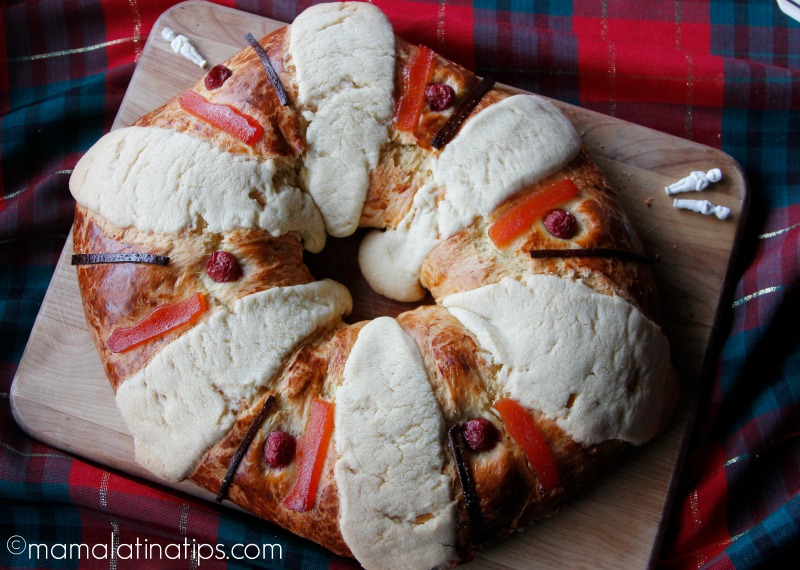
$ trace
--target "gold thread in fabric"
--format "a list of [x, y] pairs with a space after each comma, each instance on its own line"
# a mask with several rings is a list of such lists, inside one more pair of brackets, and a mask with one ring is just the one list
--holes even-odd
[[[181, 506], [180, 520], [179, 525], [179, 531], [181, 536], [187, 536], [188, 516], [190, 508], [188, 504], [184, 503]], [[196, 551], [193, 547], [192, 552], [192, 557], [190, 560], [190, 568], [193, 570], [198, 566], [196, 555]]]
[[21, 451], [2, 441], [0, 441], [0, 447], [12, 452], [23, 457], [32, 458], [37, 458], [41, 457], [46, 458], [53, 458], [70, 460], [72, 458], [68, 456], [56, 454], [46, 453], [30, 453]]
[[135, 54], [135, 61], [138, 62], [142, 52], [143, 48], [141, 44], [141, 35], [142, 25], [141, 12], [138, 5], [138, 0], [128, 0], [134, 16], [134, 27], [133, 31], [134, 33], [133, 37]]
[[[698, 490], [693, 490], [689, 496], [689, 504], [692, 515], [692, 521], [695, 531], [699, 531], [702, 525], [702, 520], [700, 520]], [[696, 559], [697, 569], [701, 568], [705, 561], [705, 556], [700, 552], [696, 552]]]
[[[10, 200], [20, 195], [29, 190], [33, 186], [28, 186], [24, 188], [5, 196], [4, 195], [4, 200]], [[73, 172], [70, 168], [69, 170], [64, 170], [53, 172], [52, 175], [70, 174]]]
[[601, 5], [601, 40], [606, 43], [608, 48], [608, 64], [609, 68], [608, 79], [609, 101], [609, 114], [615, 117], [617, 108], [616, 95], [616, 75], [617, 71], [616, 60], [616, 53], [614, 45], [609, 41], [608, 34], [608, 0], [602, 0]]
[[796, 228], [800, 227], [800, 223], [797, 223], [782, 229], [758, 235], [758, 239], [767, 239], [781, 235], [790, 231]]
[[608, 0], [602, 0], [601, 5], [601, 39], [603, 42], [608, 43]]
[[128, 37], [109, 41], [99, 44], [77, 48], [27, 56], [23, 56], [6, 58], [0, 58], [0, 61], [12, 63], [33, 61], [76, 54], [84, 53], [124, 43], [135, 41], [134, 37]]
[[[558, 76], [574, 76], [578, 74], [578, 71], [546, 69], [542, 68], [532, 68], [530, 71], [540, 74], [544, 74]], [[642, 73], [633, 73], [629, 71], [624, 74], [625, 78], [632, 80], [652, 81], [654, 76]], [[608, 76], [608, 72], [600, 71], [580, 71], [580, 77], [602, 78]], [[663, 81], [680, 81], [685, 80], [685, 75], [669, 74], [660, 74], [657, 78]], [[695, 85], [710, 83], [714, 81], [711, 77], [706, 77], [701, 75], [693, 77]]]
[[119, 546], [119, 536], [120, 532], [118, 523], [113, 519], [111, 520], [112, 532], [112, 549], [109, 567], [112, 570], [116, 570], [117, 566], [117, 557]]
[[723, 464], [723, 468], [731, 466], [746, 458], [750, 457], [750, 453], [746, 453], [732, 458], [728, 460]]
[[695, 527], [695, 530], [698, 530], [702, 523], [700, 519], [699, 510], [699, 504], [698, 493], [695, 489], [689, 496], [689, 502], [692, 515], [692, 521]]
[[[693, 114], [694, 84], [695, 80], [694, 75], [694, 65], [691, 53], [686, 50], [685, 55], [687, 67], [687, 80], [686, 82], [687, 96], [684, 126], [686, 139], [693, 140]], [[674, 5], [675, 33], [675, 48], [682, 51], [682, 6], [680, 0], [676, 0]]]
[[756, 449], [758, 450], [749, 451], [729, 459], [724, 463], [703, 476], [701, 480], [706, 480], [713, 476], [721, 470], [735, 464], [744, 459], [759, 459], [760, 455], [784, 443], [800, 438], [800, 431], [795, 431]]
[[685, 138], [692, 140], [693, 126], [693, 102], [694, 80], [694, 72], [693, 59], [690, 53], [686, 51], [685, 55], [687, 66], [687, 79], [686, 83], [687, 95], [687, 99], [685, 117]]
[[107, 510], [107, 492], [110, 473], [104, 470], [101, 480], [100, 489], [99, 500], [101, 507], [104, 511]]
[[[113, 517], [109, 516], [109, 521], [112, 528], [112, 549], [111, 557], [109, 561], [109, 566], [111, 570], [116, 570], [117, 566], [117, 553], [119, 545], [119, 525]], [[100, 505], [103, 512], [108, 512], [108, 501], [107, 503], [108, 488], [110, 477], [110, 472], [104, 471], [101, 478], [99, 498]]]
[[180, 521], [179, 526], [179, 530], [180, 534], [185, 536], [187, 531], [189, 505], [185, 503], [181, 507]]
[[[710, 472], [703, 476], [702, 480], [706, 480], [725, 468], [737, 463], [744, 459], [758, 459], [759, 455], [779, 445], [800, 437], [800, 431], [795, 431], [754, 451], [745, 453], [727, 460], [724, 464], [715, 468]], [[696, 489], [689, 496], [689, 504], [693, 518], [692, 521], [695, 526], [695, 530], [699, 530], [699, 526], [702, 522], [699, 517], [699, 502]], [[704, 565], [707, 559], [704, 553], [696, 549], [694, 552], [672, 559], [674, 561], [684, 559], [693, 554], [696, 559], [698, 569]], [[718, 541], [712, 546], [721, 547], [726, 547], [739, 539], [747, 533], [741, 532], [727, 539]], [[708, 545], [706, 549], [713, 545]]]
[[609, 68], [610, 72], [609, 77], [609, 114], [612, 116], [616, 116], [617, 109], [616, 92], [616, 76], [617, 72], [616, 63], [616, 56], [615, 45], [608, 43], [609, 51]]
[[[725, 462], [722, 467], [728, 467], [744, 459], [760, 459], [760, 456], [766, 452], [785, 443], [790, 442], [800, 437], [800, 431], [795, 431], [776, 440], [772, 441], [756, 450], [744, 453], [730, 459]], [[719, 471], [719, 467], [718, 469], [713, 472]]]
[[444, 46], [445, 40], [445, 27], [446, 5], [446, 0], [440, 0], [437, 12], [437, 29], [436, 33], [437, 37], [437, 41], [440, 47]]
[[26, 186], [28, 187], [23, 188], [4, 197], [5, 200], [10, 200], [19, 196], [29, 190], [30, 190], [31, 186]]
[[785, 287], [781, 285], [776, 286], [768, 287], [747, 295], [739, 299], [735, 300], [732, 304], [732, 308], [735, 308], [746, 303], [755, 298], [783, 290]]
[[746, 532], [742, 532], [733, 536], [728, 539], [721, 541], [721, 544], [725, 547], [726, 547], [742, 537], [745, 536]]

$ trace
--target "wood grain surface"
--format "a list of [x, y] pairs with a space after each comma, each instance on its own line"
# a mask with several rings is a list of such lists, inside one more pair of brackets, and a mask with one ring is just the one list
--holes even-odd
[[[742, 227], [748, 199], [744, 176], [736, 161], [720, 151], [573, 106], [559, 103], [583, 134], [588, 149], [613, 186], [652, 258], [662, 299], [665, 324], [683, 391], [679, 410], [666, 432], [654, 441], [631, 452], [615, 470], [565, 506], [558, 515], [485, 551], [468, 568], [646, 568], [656, 555], [684, 445], [695, 415], [698, 393], [706, 377], [705, 368], [715, 357], [713, 340], [726, 278]], [[32, 437], [73, 454], [155, 482], [155, 478], [134, 462], [133, 442], [119, 413], [85, 323], [74, 268], [70, 266], [71, 236], [59, 261], [12, 386], [11, 401], [16, 420]], [[285, 24], [203, 2], [189, 1], [167, 11], [154, 26], [113, 127], [125, 126], [195, 82], [204, 71], [173, 53], [159, 34], [166, 25], [189, 37], [212, 67], [246, 46], [245, 33], [262, 36]], [[414, 305], [393, 302], [372, 292], [358, 271], [355, 253], [361, 234], [345, 239], [331, 239], [323, 253], [307, 258], [316, 278], [333, 277], [349, 287], [356, 302], [351, 321], [383, 315], [395, 315]], [[722, 169], [724, 180], [695, 197], [730, 207], [734, 215], [726, 221], [674, 209], [663, 187], [695, 170], [708, 170], [714, 166]], [[211, 500], [213, 495], [187, 482], [169, 486]]]

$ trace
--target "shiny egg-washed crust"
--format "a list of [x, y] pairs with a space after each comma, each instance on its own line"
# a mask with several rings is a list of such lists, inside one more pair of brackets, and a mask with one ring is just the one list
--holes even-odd
[[[77, 207], [73, 244], [76, 252], [140, 251], [171, 256], [167, 267], [128, 264], [78, 267], [78, 276], [86, 314], [108, 376], [115, 387], [142, 368], [160, 348], [185, 331], [179, 330], [121, 355], [109, 352], [105, 341], [115, 328], [136, 323], [156, 306], [179, 301], [199, 290], [206, 293], [212, 310], [256, 291], [314, 281], [302, 260], [302, 245], [294, 234], [275, 238], [259, 230], [239, 230], [220, 235], [198, 230], [172, 236], [116, 228], [97, 215]], [[505, 536], [555, 512], [564, 498], [585, 486], [607, 469], [626, 444], [614, 440], [588, 447], [577, 443], [552, 421], [535, 412], [531, 414], [557, 460], [561, 479], [560, 487], [542, 493], [537, 476], [490, 407], [504, 392], [494, 379], [496, 373], [470, 333], [441, 306], [423, 306], [398, 316], [398, 322], [418, 345], [446, 426], [480, 416], [490, 418], [503, 435], [499, 444], [489, 452], [467, 454], [484, 518], [484, 532], [474, 535], [451, 455], [446, 453], [443, 471], [451, 480], [454, 498], [459, 502], [457, 549], [462, 560], [471, 559], [480, 545]], [[335, 389], [342, 381], [345, 362], [364, 323], [338, 323], [317, 331], [293, 351], [268, 389], [242, 407], [230, 432], [205, 453], [190, 479], [215, 493], [248, 426], [269, 393], [278, 395], [274, 406], [242, 461], [226, 497], [241, 507], [343, 555], [352, 556], [339, 530], [339, 497], [332, 470], [337, 458], [333, 443], [329, 446], [314, 508], [304, 514], [288, 510], [281, 503], [296, 475], [295, 462], [282, 470], [270, 469], [262, 458], [266, 433], [276, 428], [299, 436], [305, 430], [312, 398], [319, 397], [335, 402]], [[486, 236], [486, 228], [519, 198], [515, 195], [491, 215], [460, 231], [434, 249], [423, 265], [421, 280], [438, 301], [452, 293], [494, 283], [507, 276], [520, 277], [534, 273], [549, 273], [580, 280], [602, 294], [622, 296], [657, 321], [657, 302], [652, 272], [645, 263], [608, 259], [531, 259], [529, 252], [536, 249], [600, 247], [644, 253], [640, 243], [602, 175], [584, 151], [562, 171], [536, 185], [569, 176], [581, 190], [572, 208], [579, 222], [579, 233], [570, 241], [553, 238], [539, 224], [505, 250], [496, 248]], [[297, 91], [288, 44], [287, 27], [261, 39], [290, 96], [290, 107], [281, 107], [253, 50], [246, 49], [225, 63], [234, 73], [223, 87], [209, 92], [201, 80], [191, 88], [213, 102], [229, 104], [256, 118], [265, 128], [264, 138], [251, 148], [182, 111], [176, 98], [137, 121], [137, 125], [183, 131], [233, 153], [283, 161], [294, 184], [302, 179], [295, 158], [304, 151], [305, 120], [293, 105]], [[390, 128], [390, 140], [373, 175], [360, 221], [360, 227], [394, 228], [411, 207], [414, 191], [427, 177], [424, 166], [433, 152], [428, 143], [448, 116], [425, 108], [416, 133], [401, 133]], [[222, 244], [241, 261], [245, 273], [239, 281], [223, 285], [212, 283], [203, 270], [209, 255]], [[455, 86], [459, 100], [479, 80], [464, 68], [436, 56], [432, 82], [445, 81]], [[396, 93], [402, 84], [402, 68], [416, 48], [398, 39]], [[497, 87], [485, 96], [473, 114], [512, 93]]]
[[[203, 78], [190, 88], [212, 103], [229, 105], [254, 118], [264, 127], [264, 136], [251, 147], [234, 137], [185, 112], [175, 97], [161, 107], [137, 120], [133, 125], [165, 128], [185, 133], [211, 142], [220, 148], [229, 152], [255, 158], [290, 158], [301, 154], [305, 149], [305, 140], [300, 118], [293, 107], [285, 107], [281, 105], [270, 83], [259, 58], [253, 49], [244, 49], [224, 63], [233, 73], [221, 89], [207, 90]], [[286, 77], [283, 64], [284, 43], [288, 41], [288, 28], [283, 28], [261, 40], [273, 65], [282, 77]], [[294, 100], [295, 92], [290, 90], [289, 94]]]
[[[168, 256], [170, 260], [167, 266], [143, 264], [108, 264], [79, 266], [77, 270], [79, 287], [88, 324], [108, 376], [115, 390], [123, 381], [142, 369], [163, 346], [178, 337], [185, 329], [177, 329], [154, 341], [146, 343], [123, 353], [112, 353], [105, 342], [113, 330], [135, 324], [158, 306], [179, 302], [200, 291], [204, 293], [211, 309], [204, 314], [206, 319], [217, 305], [230, 306], [235, 300], [269, 288], [307, 283], [315, 281], [302, 259], [303, 249], [298, 239], [292, 234], [274, 238], [261, 229], [240, 229], [220, 235], [201, 231], [190, 232], [179, 236], [140, 231], [135, 228], [118, 229], [99, 216], [77, 205], [73, 231], [73, 247], [75, 252], [142, 252]], [[221, 285], [211, 280], [204, 269], [210, 254], [222, 247], [235, 255], [243, 267], [243, 276], [237, 281]]]

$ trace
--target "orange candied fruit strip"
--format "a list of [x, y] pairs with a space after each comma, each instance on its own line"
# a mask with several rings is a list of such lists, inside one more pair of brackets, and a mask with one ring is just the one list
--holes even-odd
[[425, 91], [433, 68], [432, 64], [434, 53], [430, 48], [420, 45], [416, 53], [409, 62], [404, 70], [404, 91], [399, 100], [395, 111], [394, 122], [397, 129], [403, 131], [413, 131], [417, 126], [425, 100]]
[[252, 117], [228, 105], [211, 103], [201, 95], [188, 89], [180, 95], [178, 100], [181, 107], [190, 114], [229, 134], [248, 145], [252, 146], [260, 139], [263, 133], [263, 127]]
[[531, 467], [537, 475], [543, 492], [550, 490], [558, 486], [560, 480], [558, 468], [556, 461], [544, 438], [526, 409], [518, 401], [508, 398], [504, 398], [496, 401], [493, 406], [498, 412], [510, 436], [524, 451]]
[[305, 512], [314, 507], [317, 489], [327, 453], [328, 445], [332, 434], [334, 422], [334, 405], [329, 402], [315, 398], [311, 404], [310, 417], [308, 427], [298, 442], [297, 461], [297, 475], [291, 488], [283, 501], [284, 506], [288, 509], [298, 512]]
[[488, 234], [493, 243], [500, 248], [507, 246], [515, 239], [529, 229], [536, 220], [551, 210], [576, 196], [580, 190], [571, 179], [565, 178], [536, 190], [501, 215], [488, 230]]
[[207, 303], [202, 292], [198, 293], [178, 303], [159, 306], [135, 325], [114, 330], [107, 340], [108, 347], [115, 353], [125, 352], [146, 342], [154, 340], [179, 327], [194, 323], [207, 308]]

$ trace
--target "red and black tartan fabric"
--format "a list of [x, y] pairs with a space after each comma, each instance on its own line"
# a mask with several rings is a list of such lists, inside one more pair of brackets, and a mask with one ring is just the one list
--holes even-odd
[[[665, 569], [797, 567], [800, 555], [800, 340], [797, 330], [800, 289], [800, 26], [781, 12], [774, 1], [632, 0], [521, 1], [517, 0], [375, 0], [388, 15], [399, 34], [500, 81], [722, 149], [740, 162], [749, 180], [753, 201], [734, 278], [737, 285], [725, 311], [723, 342], [695, 430], [658, 564]], [[283, 559], [262, 564], [298, 568], [333, 568], [353, 565], [271, 526], [255, 524], [252, 518], [169, 492], [82, 461], [29, 439], [14, 423], [9, 406], [9, 387], [72, 220], [74, 202], [68, 192], [68, 176], [81, 154], [110, 127], [153, 22], [173, 0], [32, 0], [0, 3], [0, 557], [0, 566], [37, 566], [35, 561], [13, 560], [4, 544], [14, 534], [39, 542], [106, 544], [113, 540], [129, 543], [280, 543], [285, 547]], [[240, 0], [226, 5], [288, 22], [312, 2]]]

